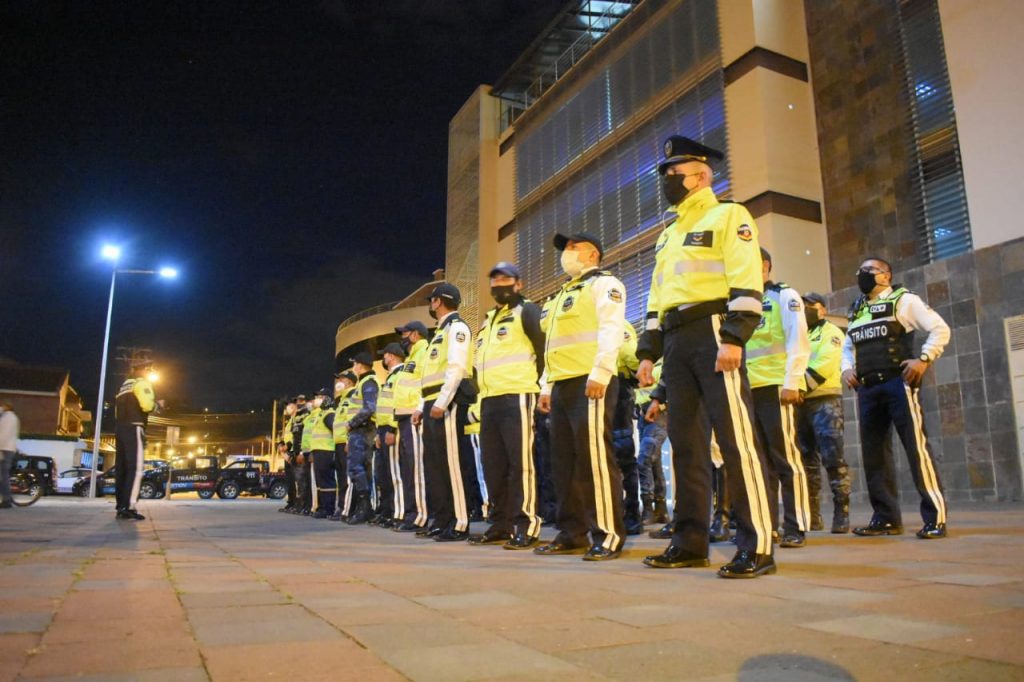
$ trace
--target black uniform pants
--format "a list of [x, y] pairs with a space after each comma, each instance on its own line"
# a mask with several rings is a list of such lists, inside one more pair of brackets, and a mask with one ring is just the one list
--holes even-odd
[[767, 486], [772, 523], [774, 528], [778, 528], [779, 511], [778, 506], [780, 485], [783, 505], [783, 532], [790, 533], [797, 531], [806, 532], [810, 527], [810, 507], [806, 473], [797, 444], [795, 409], [793, 405], [782, 405], [780, 400], [782, 388], [776, 384], [752, 389], [758, 434], [764, 446], [768, 468]]
[[536, 399], [535, 394], [509, 394], [484, 398], [481, 402], [480, 446], [484, 477], [490, 504], [490, 524], [494, 532], [509, 535], [519, 532], [531, 537], [539, 537], [541, 524], [537, 511], [537, 484], [533, 448], [534, 437], [533, 418]]
[[324, 510], [329, 514], [333, 513], [336, 507], [337, 493], [337, 487], [336, 470], [334, 464], [334, 452], [327, 450], [314, 450], [312, 454], [317, 496], [317, 505], [319, 510]]
[[[398, 454], [402, 494], [403, 516], [404, 521], [420, 526], [426, 525], [428, 520], [427, 497], [423, 457], [422, 427], [414, 426], [410, 416], [403, 415], [397, 417], [398, 425], [398, 433], [396, 447]], [[396, 505], [396, 518], [398, 518], [398, 505]]]
[[293, 468], [293, 466], [290, 461], [290, 457], [286, 457], [284, 461], [285, 482], [287, 487], [287, 507], [294, 507], [296, 499], [295, 484], [295, 478]]
[[624, 514], [627, 519], [640, 520], [639, 473], [634, 436], [635, 389], [620, 377], [618, 395], [613, 423], [613, 439], [616, 462], [622, 474], [624, 497]]
[[557, 514], [557, 500], [551, 473], [550, 422], [549, 414], [538, 412], [534, 412], [534, 421], [535, 437], [534, 441], [535, 457], [540, 505], [540, 514], [545, 522], [554, 521]]
[[313, 508], [312, 452], [306, 452], [302, 454], [304, 460], [296, 472], [300, 504], [301, 510], [309, 510]]
[[705, 420], [700, 417], [702, 405], [706, 410], [727, 468], [729, 492], [736, 512], [738, 549], [764, 554], [772, 554], [772, 526], [765, 484], [766, 469], [764, 453], [756, 442], [753, 419], [753, 402], [745, 367], [729, 372], [715, 372], [715, 364], [719, 346], [720, 317], [716, 315], [696, 320], [666, 332], [664, 336], [665, 353], [662, 377], [667, 389], [669, 438], [672, 444], [676, 491], [675, 522], [672, 543], [691, 555], [708, 555], [711, 495], [710, 437]]
[[115, 480], [116, 509], [120, 511], [135, 509], [139, 494], [142, 476], [144, 469], [145, 434], [143, 425], [129, 424], [118, 424], [115, 429], [115, 439], [117, 468]]
[[466, 433], [466, 429], [469, 423], [468, 406], [457, 412], [457, 426], [459, 459], [467, 508], [471, 517], [476, 516], [478, 520], [483, 510], [483, 496], [475, 452], [471, 435]]
[[465, 421], [466, 406], [450, 405], [441, 418], [437, 419], [428, 416], [434, 401], [427, 401], [423, 415], [423, 443], [428, 503], [434, 515], [434, 527], [451, 528], [460, 532], [469, 530], [469, 512], [465, 492], [459, 444], [459, 423]]
[[[550, 422], [552, 458], [552, 473], [557, 499], [557, 525], [560, 531], [556, 540], [572, 546], [597, 545], [612, 551], [619, 551], [624, 543], [622, 475], [615, 461], [612, 434], [613, 419], [618, 391], [618, 377], [612, 377], [603, 399], [588, 399], [585, 393], [587, 375], [555, 382], [552, 388]], [[588, 530], [591, 538], [587, 543]]]
[[386, 438], [388, 431], [381, 426], [377, 431], [377, 438], [380, 446], [375, 448], [373, 470], [377, 499], [376, 513], [384, 518], [393, 518], [395, 511], [395, 473], [393, 469], [393, 454], [394, 446], [387, 445]]
[[347, 445], [344, 443], [335, 443], [333, 462], [333, 466], [338, 487], [337, 489], [336, 506], [333, 511], [344, 511], [349, 489], [347, 458]]
[[872, 386], [863, 386], [857, 390], [862, 453], [867, 486], [875, 520], [902, 525], [901, 515], [891, 442], [891, 430], [894, 425], [906, 452], [913, 480], [921, 498], [920, 511], [925, 523], [946, 523], [946, 507], [942, 487], [925, 433], [923, 415], [918, 397], [918, 389], [910, 387], [898, 376], [883, 383]]

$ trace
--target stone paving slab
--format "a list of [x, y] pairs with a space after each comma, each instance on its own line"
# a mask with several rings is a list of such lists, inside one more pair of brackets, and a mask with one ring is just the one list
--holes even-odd
[[254, 499], [204, 502], [182, 499], [144, 503], [145, 523], [114, 522], [110, 502], [48, 498], [5, 519], [0, 529], [0, 682], [8, 679], [191, 680], [323, 679], [328, 680], [551, 680], [646, 679], [869, 680], [1024, 679], [1024, 505], [976, 505], [958, 509], [950, 540], [922, 543], [911, 534], [879, 540], [812, 532], [808, 548], [778, 552], [779, 574], [754, 581], [722, 581], [714, 571], [735, 549], [724, 543], [711, 546], [712, 568], [661, 572], [641, 566], [640, 557], [661, 551], [665, 542], [631, 537], [624, 559], [592, 566], [572, 556], [544, 558], [487, 547], [433, 543], [375, 528], [332, 524], [276, 513], [277, 503]]

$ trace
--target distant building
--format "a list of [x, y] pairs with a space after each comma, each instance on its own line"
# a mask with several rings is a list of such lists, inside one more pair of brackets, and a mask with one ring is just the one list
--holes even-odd
[[0, 363], [0, 398], [11, 403], [21, 422], [21, 433], [23, 437], [34, 435], [81, 437], [86, 423], [92, 423], [92, 414], [83, 409], [82, 399], [69, 383], [69, 371], [60, 368], [24, 365], [3, 359]]

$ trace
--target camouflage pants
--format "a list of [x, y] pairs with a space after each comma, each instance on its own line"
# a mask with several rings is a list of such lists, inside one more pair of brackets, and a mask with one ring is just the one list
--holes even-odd
[[807, 476], [809, 494], [812, 501], [812, 511], [817, 513], [820, 499], [821, 481], [821, 466], [825, 468], [835, 504], [847, 505], [849, 501], [850, 485], [848, 467], [844, 457], [844, 446], [843, 442], [844, 420], [841, 396], [827, 396], [807, 400], [797, 408], [797, 438]]

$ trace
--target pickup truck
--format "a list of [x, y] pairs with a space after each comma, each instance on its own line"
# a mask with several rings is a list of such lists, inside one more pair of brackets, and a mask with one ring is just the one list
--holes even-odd
[[282, 499], [287, 493], [287, 485], [283, 471], [271, 472], [269, 462], [246, 457], [234, 460], [220, 471], [220, 476], [216, 488], [218, 496], [224, 499], [236, 499], [240, 494], [259, 495], [264, 495], [271, 499]]

